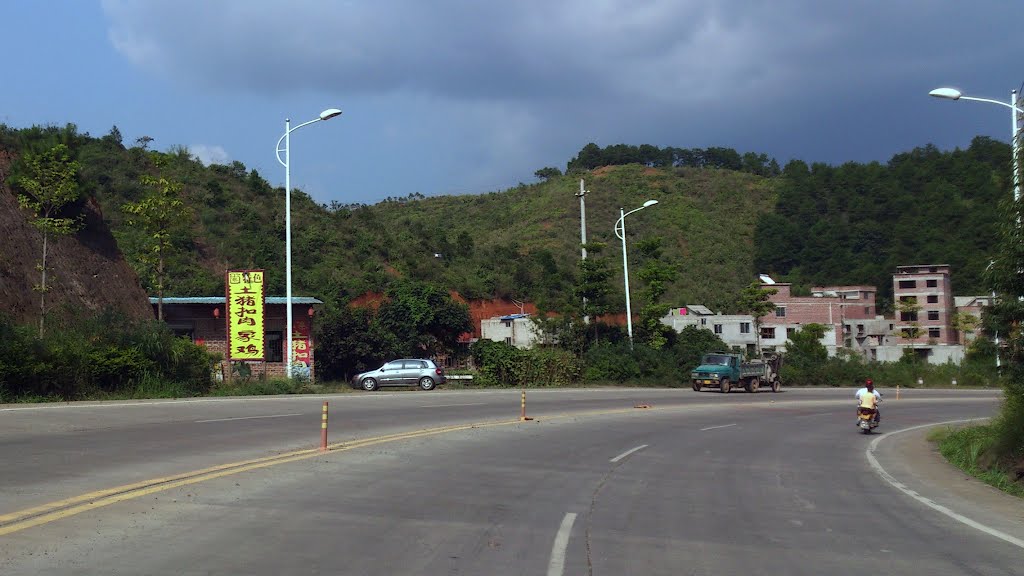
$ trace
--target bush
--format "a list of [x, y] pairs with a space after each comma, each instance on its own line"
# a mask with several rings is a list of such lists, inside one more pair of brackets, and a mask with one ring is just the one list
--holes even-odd
[[[69, 314], [62, 325], [53, 325], [42, 339], [26, 326], [20, 327], [0, 318], [0, 400], [13, 401], [23, 398], [47, 398], [69, 400], [100, 396], [137, 396], [141, 388], [156, 396], [196, 395], [208, 391], [211, 383], [210, 370], [214, 359], [204, 349], [183, 338], [176, 338], [167, 325], [156, 321], [133, 321], [108, 311], [91, 318], [77, 318]], [[168, 389], [160, 393], [161, 386]]]
[[483, 386], [566, 386], [575, 384], [580, 381], [582, 373], [579, 362], [571, 353], [560, 349], [543, 347], [526, 350], [518, 349], [505, 343], [481, 340], [473, 344], [471, 352], [478, 371], [473, 383]]

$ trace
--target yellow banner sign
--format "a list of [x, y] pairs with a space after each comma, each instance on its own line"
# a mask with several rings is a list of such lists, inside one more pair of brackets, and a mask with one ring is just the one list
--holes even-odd
[[229, 361], [261, 361], [265, 359], [265, 346], [264, 313], [265, 309], [264, 270], [227, 270], [226, 278], [227, 313], [226, 318], [228, 339]]

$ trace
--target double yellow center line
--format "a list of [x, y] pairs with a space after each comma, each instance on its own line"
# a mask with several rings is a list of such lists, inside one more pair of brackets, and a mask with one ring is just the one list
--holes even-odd
[[[6, 535], [121, 502], [168, 490], [249, 471], [321, 456], [325, 454], [319, 447], [292, 451], [272, 456], [225, 464], [175, 475], [152, 479], [88, 493], [5, 514], [0, 514], [0, 536]], [[501, 426], [521, 423], [521, 419], [515, 419], [455, 425], [387, 435], [329, 445], [326, 453], [346, 451], [379, 444], [477, 428]], [[633, 408], [545, 415], [545, 420], [634, 412]]]
[[[0, 536], [9, 534], [120, 502], [176, 488], [244, 472], [316, 457], [325, 454], [319, 448], [298, 450], [272, 456], [225, 464], [181, 474], [152, 479], [93, 492], [5, 514], [0, 515]], [[519, 423], [518, 419], [450, 426], [389, 435], [329, 445], [328, 452], [339, 452], [384, 443], [434, 435], [462, 430]]]

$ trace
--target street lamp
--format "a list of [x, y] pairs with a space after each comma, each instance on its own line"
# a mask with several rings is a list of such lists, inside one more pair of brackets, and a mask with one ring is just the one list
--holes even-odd
[[[292, 312], [291, 250], [290, 195], [290, 133], [315, 122], [325, 121], [342, 114], [340, 109], [331, 108], [321, 112], [318, 118], [303, 123], [293, 128], [290, 127], [290, 119], [286, 118], [285, 125], [285, 132], [277, 142], [276, 151], [276, 156], [279, 162], [285, 167], [286, 211], [286, 333], [287, 362], [285, 372], [287, 378], [291, 379], [293, 359], [292, 336], [293, 329]], [[284, 159], [280, 158], [283, 151]], [[282, 140], [285, 144], [282, 149]]]
[[648, 200], [639, 208], [623, 213], [623, 209], [620, 207], [620, 217], [617, 221], [614, 227], [614, 231], [617, 237], [621, 239], [622, 243], [623, 261], [625, 289], [626, 303], [626, 313], [629, 339], [631, 350], [633, 347], [633, 341], [631, 315], [630, 298], [628, 275], [628, 267], [625, 236], [625, 217], [633, 213], [658, 203], [658, 200]]
[[1013, 196], [1018, 226], [1020, 222], [1020, 216], [1018, 206], [1020, 195], [1019, 153], [1020, 143], [1017, 114], [1024, 114], [1024, 110], [1016, 106], [1017, 96], [1017, 90], [1011, 91], [1011, 97], [1009, 103], [991, 99], [965, 96], [957, 89], [945, 87], [932, 90], [929, 95], [934, 97], [953, 100], [967, 100], [992, 103], [1009, 108], [1011, 112], [1011, 142], [1013, 158], [1013, 177], [1014, 189]]
[[[1009, 103], [992, 99], [963, 96], [961, 92], [954, 88], [943, 87], [932, 90], [929, 94], [934, 97], [953, 100], [967, 100], [992, 103], [1009, 108], [1011, 112], [1011, 144], [1013, 159], [1012, 167], [1014, 188], [1013, 192], [1014, 208], [1016, 215], [1016, 221], [1019, 229], [1021, 222], [1019, 209], [1020, 191], [1020, 180], [1019, 165], [1020, 141], [1018, 123], [1018, 114], [1024, 114], [1024, 110], [1017, 106], [1017, 91], [1012, 89]], [[999, 346], [998, 333], [996, 333], [996, 363], [997, 371], [1000, 367]], [[992, 305], [994, 305], [996, 291], [992, 291]], [[1017, 298], [1022, 301], [1024, 295]], [[994, 261], [989, 264], [990, 269]]]

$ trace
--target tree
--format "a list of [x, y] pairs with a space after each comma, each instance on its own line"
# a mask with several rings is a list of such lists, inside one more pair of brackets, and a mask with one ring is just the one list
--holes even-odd
[[374, 321], [375, 325], [393, 335], [404, 355], [425, 354], [431, 356], [454, 350], [460, 335], [474, 330], [467, 305], [453, 300], [445, 290], [431, 284], [410, 280], [403, 280], [395, 282], [387, 292], [389, 300], [381, 305]]
[[661, 349], [667, 342], [672, 329], [660, 321], [667, 314], [671, 305], [658, 302], [666, 291], [668, 283], [672, 282], [678, 275], [678, 267], [662, 260], [662, 237], [640, 240], [636, 247], [643, 263], [637, 275], [645, 284], [640, 294], [642, 305], [639, 315], [638, 337], [653, 349]]
[[607, 260], [599, 256], [605, 247], [604, 243], [588, 243], [584, 246], [589, 256], [578, 263], [579, 272], [576, 285], [573, 291], [573, 303], [579, 303], [582, 312], [580, 316], [594, 319], [595, 340], [598, 333], [596, 318], [600, 315], [609, 313], [612, 309], [610, 301], [611, 290], [609, 282], [613, 275], [611, 267]]
[[727, 351], [728, 347], [722, 339], [710, 330], [703, 329], [689, 324], [683, 328], [676, 337], [676, 341], [673, 347], [679, 373], [684, 375], [682, 379], [686, 380], [691, 371], [700, 364], [701, 357], [706, 353]]
[[71, 160], [67, 145], [59, 144], [39, 154], [27, 156], [24, 160], [24, 175], [14, 180], [15, 187], [21, 191], [18, 195], [19, 206], [32, 212], [32, 225], [42, 232], [42, 257], [38, 267], [41, 274], [41, 283], [35, 287], [40, 293], [39, 337], [43, 337], [46, 311], [47, 273], [48, 243], [50, 236], [69, 235], [81, 228], [81, 216], [62, 216], [65, 207], [79, 199], [80, 191], [77, 178], [81, 166], [77, 161]]
[[908, 347], [904, 350], [904, 357], [914, 361], [916, 358], [913, 351], [913, 346], [918, 338], [922, 335], [923, 331], [918, 322], [917, 314], [922, 309], [915, 296], [903, 296], [894, 305], [900, 321], [905, 322], [910, 322], [909, 327], [898, 328], [899, 334], [898, 335], [909, 341]]
[[972, 313], [965, 311], [961, 311], [954, 314], [952, 318], [952, 327], [962, 335], [962, 339], [966, 345], [967, 334], [973, 334], [980, 323], [980, 318]]
[[756, 347], [757, 355], [761, 357], [760, 331], [763, 317], [776, 309], [776, 304], [768, 299], [779, 292], [776, 288], [764, 288], [759, 282], [755, 281], [742, 290], [737, 303], [740, 310], [744, 313], [752, 315], [754, 319]]
[[159, 178], [143, 175], [140, 182], [148, 188], [148, 192], [138, 203], [125, 203], [121, 209], [129, 216], [128, 225], [142, 228], [146, 239], [138, 256], [139, 260], [150, 270], [158, 300], [158, 320], [163, 320], [162, 308], [166, 274], [166, 260], [174, 245], [172, 237], [173, 230], [179, 227], [189, 213], [180, 196], [183, 185], [163, 177]]
[[827, 349], [820, 343], [826, 332], [826, 326], [815, 323], [809, 323], [804, 325], [790, 336], [786, 349], [786, 365], [805, 370], [812, 369], [822, 366], [826, 361], [828, 357]]
[[537, 178], [543, 180], [547, 180], [554, 177], [561, 176], [562, 172], [558, 168], [552, 167], [546, 167], [536, 170], [534, 174]]

